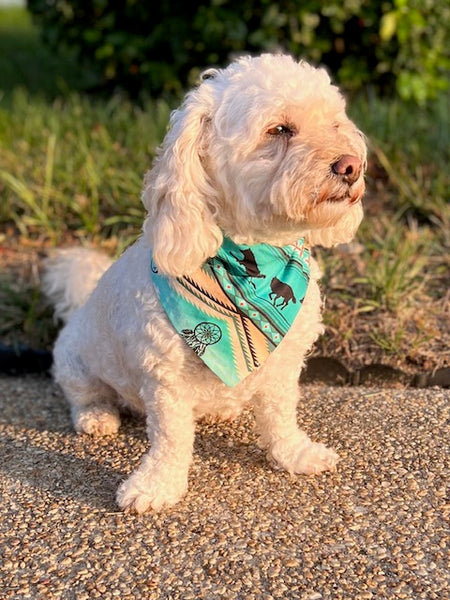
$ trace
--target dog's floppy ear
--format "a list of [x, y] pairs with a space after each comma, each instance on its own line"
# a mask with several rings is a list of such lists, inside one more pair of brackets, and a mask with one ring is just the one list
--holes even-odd
[[208, 143], [208, 138], [210, 93], [205, 84], [188, 94], [181, 108], [174, 112], [171, 117], [171, 127], [163, 143], [153, 168], [146, 174], [142, 199], [148, 214], [144, 224], [144, 232], [149, 238], [153, 251], [153, 259], [159, 271], [172, 276], [181, 276], [193, 273], [210, 257], [215, 255], [223, 240], [222, 234], [214, 219], [211, 208], [215, 203], [215, 191], [209, 179], [204, 166]]

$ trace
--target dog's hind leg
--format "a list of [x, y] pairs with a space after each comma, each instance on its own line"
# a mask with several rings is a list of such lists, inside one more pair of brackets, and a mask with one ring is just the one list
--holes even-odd
[[54, 370], [55, 379], [62, 388], [71, 408], [71, 415], [75, 430], [79, 433], [84, 433], [96, 436], [111, 435], [117, 433], [120, 425], [120, 418], [117, 403], [117, 394], [112, 388], [97, 378], [91, 375], [80, 362], [75, 367], [73, 360], [68, 369], [56, 358]]
[[[96, 436], [114, 435], [120, 427], [120, 417], [118, 408], [110, 402], [111, 396], [115, 397], [115, 393], [110, 387], [98, 382], [90, 390], [89, 397], [82, 395], [83, 400], [80, 404], [80, 397], [65, 390], [66, 397], [68, 397], [71, 404], [71, 413], [73, 422], [75, 429], [78, 433], [84, 433]], [[74, 397], [77, 397], [74, 403]]]
[[192, 459], [195, 425], [192, 407], [188, 399], [186, 390], [159, 385], [154, 392], [150, 389], [141, 393], [146, 401], [148, 434], [151, 445], [149, 452], [144, 456], [138, 469], [120, 486], [117, 496], [118, 504], [125, 510], [142, 513], [150, 509], [157, 510], [175, 505], [186, 492], [188, 480], [188, 472]]

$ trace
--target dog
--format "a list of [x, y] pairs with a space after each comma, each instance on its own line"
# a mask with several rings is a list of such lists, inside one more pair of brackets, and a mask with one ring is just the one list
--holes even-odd
[[[65, 323], [54, 346], [54, 376], [70, 404], [75, 430], [82, 435], [105, 436], [116, 434], [120, 425], [120, 411], [123, 406], [145, 416], [150, 447], [138, 468], [118, 487], [117, 502], [123, 510], [142, 513], [174, 506], [187, 491], [189, 468], [192, 460], [195, 422], [204, 417], [227, 420], [237, 417], [245, 406], [253, 407], [259, 446], [265, 450], [271, 463], [291, 473], [312, 474], [335, 468], [339, 456], [321, 443], [312, 441], [297, 425], [296, 410], [299, 397], [299, 373], [315, 340], [323, 331], [318, 266], [307, 250], [317, 244], [327, 247], [351, 241], [362, 219], [366, 154], [366, 139], [345, 113], [345, 100], [325, 70], [284, 54], [239, 58], [225, 68], [207, 69], [197, 87], [189, 92], [180, 108], [172, 112], [169, 130], [143, 185], [142, 200], [147, 212], [141, 237], [114, 263], [92, 250], [76, 248], [57, 251], [47, 260], [42, 280], [43, 289]], [[160, 290], [181, 286], [181, 294], [203, 290], [195, 275], [210, 280], [220, 273], [220, 254], [225, 242], [252, 250], [282, 253], [290, 247], [290, 266], [306, 256], [309, 271], [303, 303], [296, 303], [297, 314], [279, 344], [233, 385], [227, 384], [202, 360], [215, 350], [233, 327], [244, 327], [243, 309], [234, 309], [231, 300], [219, 289], [219, 311], [224, 310], [233, 326], [219, 325], [211, 316], [177, 332], [164, 304], [165, 296]], [[255, 281], [268, 285], [274, 276], [269, 274]], [[277, 310], [267, 298], [261, 299], [268, 310]], [[262, 347], [266, 340], [259, 330], [255, 334]], [[291, 302], [283, 309], [282, 318], [295, 305]], [[238, 273], [239, 281], [245, 284], [245, 272]], [[303, 248], [295, 255], [300, 240]]]

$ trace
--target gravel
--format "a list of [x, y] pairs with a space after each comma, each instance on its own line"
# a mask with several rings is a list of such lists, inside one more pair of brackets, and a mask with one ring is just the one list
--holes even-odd
[[294, 477], [270, 467], [255, 443], [250, 412], [231, 424], [199, 425], [189, 492], [179, 505], [170, 511], [140, 516], [118, 512], [114, 498], [117, 486], [136, 466], [148, 446], [143, 423], [127, 416], [118, 436], [95, 440], [73, 433], [67, 406], [51, 379], [2, 377], [0, 381], [0, 497], [0, 596], [2, 600], [40, 599], [83, 600], [95, 599], [248, 600], [294, 599], [298, 600], [443, 599], [450, 588], [448, 565], [449, 530], [445, 520], [446, 483], [449, 473], [448, 390], [303, 387], [304, 399], [298, 417], [312, 437], [332, 445], [342, 457], [335, 473]]

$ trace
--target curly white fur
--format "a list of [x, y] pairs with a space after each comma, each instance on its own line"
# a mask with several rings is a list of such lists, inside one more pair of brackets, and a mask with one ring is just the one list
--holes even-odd
[[195, 420], [206, 415], [225, 420], [236, 416], [247, 403], [253, 405], [260, 444], [273, 462], [292, 473], [315, 473], [335, 467], [338, 455], [321, 444], [312, 442], [297, 426], [298, 374], [314, 341], [323, 330], [317, 266], [313, 263], [311, 281], [301, 311], [286, 337], [262, 367], [232, 389], [221, 382], [173, 330], [157, 298], [152, 282], [149, 262], [150, 247], [160, 270], [170, 276], [193, 274], [207, 258], [215, 255], [225, 234], [238, 243], [270, 243], [283, 246], [303, 236], [311, 243], [329, 246], [351, 240], [361, 220], [366, 152], [364, 137], [346, 115], [344, 100], [325, 72], [283, 55], [264, 55], [257, 58], [241, 58], [223, 70], [208, 70], [200, 86], [188, 94], [181, 108], [173, 113], [169, 130], [154, 165], [144, 180], [143, 203], [148, 212], [142, 238], [105, 272], [94, 290], [94, 283], [110, 263], [95, 253], [69, 249], [49, 260], [43, 286], [62, 318], [70, 317], [54, 348], [54, 374], [70, 402], [76, 431], [103, 436], [116, 433], [120, 424], [119, 408], [124, 405], [146, 415], [150, 448], [138, 469], [119, 487], [118, 502], [123, 509], [141, 512], [175, 504], [186, 491], [193, 447]]

